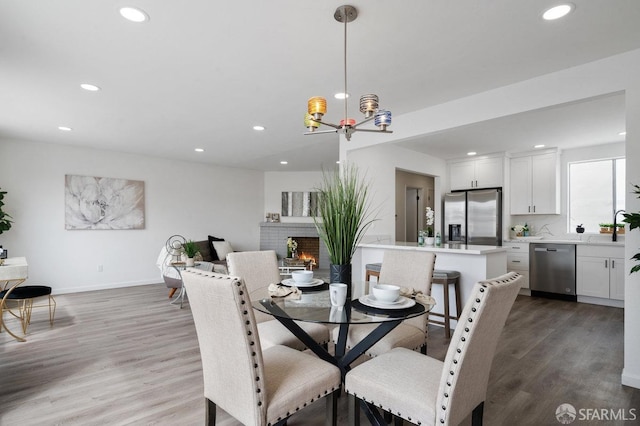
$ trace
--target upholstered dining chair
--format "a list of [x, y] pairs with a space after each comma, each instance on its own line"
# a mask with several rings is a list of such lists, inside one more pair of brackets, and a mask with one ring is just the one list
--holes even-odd
[[183, 272], [183, 282], [188, 292], [202, 359], [206, 408], [206, 424], [214, 425], [216, 417], [216, 407], [219, 407], [245, 425], [283, 425], [288, 417], [316, 400], [326, 396], [327, 424], [336, 424], [337, 394], [341, 384], [340, 372], [337, 367], [312, 355], [284, 346], [273, 346], [263, 350], [260, 341], [260, 334], [245, 284], [241, 278], [192, 269]]
[[[272, 250], [265, 251], [253, 251], [235, 252], [227, 254], [227, 268], [231, 276], [242, 277], [250, 293], [260, 288], [266, 287], [273, 283], [279, 283], [281, 279], [276, 253]], [[275, 318], [262, 312], [255, 312], [261, 337], [262, 347], [268, 347], [275, 345], [284, 345], [300, 350], [305, 350], [306, 346]], [[327, 326], [319, 323], [301, 322], [295, 322], [320, 345], [327, 345], [330, 339], [330, 332]]]
[[479, 282], [474, 286], [460, 318], [460, 327], [455, 328], [444, 362], [404, 348], [396, 348], [356, 367], [346, 374], [345, 389], [349, 395], [351, 424], [359, 424], [360, 401], [365, 401], [368, 415], [383, 423], [379, 413], [372, 406], [379, 407], [398, 417], [423, 426], [436, 425], [458, 425], [472, 412], [472, 425], [481, 425], [490, 370], [498, 340], [521, 285], [522, 275], [512, 272], [496, 278]]
[[[416, 291], [427, 295], [431, 295], [431, 287], [436, 255], [434, 253], [418, 251], [386, 250], [383, 255], [383, 260], [378, 281], [379, 283], [392, 284], [404, 287], [411, 287]], [[419, 350], [426, 354], [427, 343], [428, 315], [424, 315], [410, 319], [404, 321], [380, 340], [365, 353], [371, 358], [387, 352], [395, 347], [402, 347], [414, 350]], [[347, 348], [351, 348], [371, 332], [378, 325], [374, 324], [363, 324], [350, 327], [347, 336]], [[339, 330], [333, 329], [333, 340], [337, 342]]]

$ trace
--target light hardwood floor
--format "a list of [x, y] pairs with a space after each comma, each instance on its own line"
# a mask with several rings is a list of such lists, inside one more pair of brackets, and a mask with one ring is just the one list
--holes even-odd
[[[56, 296], [58, 307], [54, 328], [49, 327], [46, 309], [35, 310], [25, 343], [13, 341], [6, 333], [0, 333], [0, 425], [202, 425], [204, 417], [202, 374], [197, 340], [188, 303], [183, 310], [168, 303], [165, 285], [144, 286]], [[620, 385], [623, 356], [623, 310], [619, 309], [520, 296], [516, 302], [506, 325], [493, 364], [484, 416], [485, 425], [559, 425], [553, 414], [561, 403], [570, 403], [577, 408], [635, 409], [640, 419], [640, 391]], [[324, 425], [324, 405], [321, 401], [290, 418], [290, 425]], [[441, 328], [430, 327], [429, 355], [443, 359], [448, 343]], [[238, 425], [236, 421], [225, 413], [218, 413], [219, 425]], [[346, 425], [345, 398], [341, 398], [340, 425]], [[633, 422], [606, 422], [598, 424], [633, 424]], [[16, 331], [18, 325], [13, 321], [8, 324]]]

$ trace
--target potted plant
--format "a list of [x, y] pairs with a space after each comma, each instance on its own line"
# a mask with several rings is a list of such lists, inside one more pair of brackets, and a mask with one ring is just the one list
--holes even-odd
[[[4, 212], [2, 208], [4, 205], [3, 199], [5, 194], [8, 192], [2, 191], [0, 187], [0, 236], [4, 232], [9, 230], [12, 225], [12, 217], [8, 214]], [[4, 264], [4, 256], [0, 256], [0, 265]], [[2, 255], [4, 250], [2, 250], [2, 246], [0, 244], [0, 255]]]
[[430, 246], [434, 244], [434, 233], [433, 229], [434, 221], [434, 212], [430, 207], [426, 207], [426, 224], [427, 226], [425, 230], [426, 234], [426, 244]]
[[187, 258], [186, 266], [194, 266], [195, 264], [194, 258], [198, 252], [198, 250], [197, 246], [195, 242], [191, 240], [189, 240], [183, 244], [183, 250]]
[[[636, 228], [640, 228], [640, 211], [635, 213], [623, 213], [624, 218], [623, 222], [628, 223], [630, 231]], [[640, 264], [635, 264], [629, 272], [632, 273], [640, 271]], [[638, 194], [638, 198], [640, 198], [640, 186], [636, 185], [631, 185], [635, 188], [634, 193]], [[640, 262], [640, 253], [636, 253], [631, 259], [637, 261], [635, 262]]]
[[358, 245], [368, 228], [377, 219], [371, 219], [368, 185], [360, 179], [359, 171], [354, 165], [344, 167], [341, 171], [323, 173], [323, 181], [321, 187], [317, 189], [319, 193], [318, 207], [319, 217], [313, 217], [318, 234], [327, 247], [330, 261], [330, 282], [341, 282], [348, 285], [348, 297], [351, 297], [351, 262]]

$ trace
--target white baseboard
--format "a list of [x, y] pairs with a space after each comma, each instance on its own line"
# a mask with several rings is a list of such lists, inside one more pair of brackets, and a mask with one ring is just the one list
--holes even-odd
[[622, 375], [621, 378], [621, 384], [639, 389], [640, 389], [640, 376], [638, 375], [634, 375], [628, 374], [624, 371], [627, 369], [623, 369]]
[[60, 294], [76, 293], [83, 292], [101, 290], [118, 288], [131, 287], [143, 285], [162, 284], [161, 279], [156, 279], [154, 280], [145, 280], [124, 282], [108, 283], [101, 284], [90, 286], [63, 288], [55, 288], [53, 292], [54, 296]]

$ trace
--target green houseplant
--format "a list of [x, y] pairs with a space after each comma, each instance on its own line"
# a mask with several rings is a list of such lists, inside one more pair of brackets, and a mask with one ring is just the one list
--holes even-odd
[[359, 171], [356, 166], [350, 165], [345, 167], [340, 171], [323, 173], [323, 181], [321, 187], [316, 189], [319, 193], [318, 207], [319, 217], [314, 217], [314, 222], [319, 235], [327, 248], [330, 260], [330, 282], [342, 282], [348, 284], [348, 297], [350, 297], [351, 289], [351, 261], [359, 243], [369, 227], [376, 219], [371, 219], [368, 184], [361, 179]]
[[[640, 211], [635, 213], [623, 213], [624, 218], [623, 222], [628, 223], [630, 231], [636, 228], [640, 228]], [[635, 264], [629, 272], [632, 273], [640, 271], [640, 264]], [[638, 198], [640, 198], [640, 186], [636, 185], [631, 185], [635, 188], [633, 192], [638, 195]], [[637, 261], [635, 262], [640, 262], [640, 253], [636, 253], [631, 259]]]
[[195, 242], [191, 240], [187, 240], [183, 245], [183, 250], [188, 259], [187, 263], [189, 267], [190, 266], [193, 266], [194, 262], [193, 261], [194, 256], [198, 253], [198, 248]]
[[4, 232], [10, 229], [12, 225], [12, 217], [8, 214], [3, 211], [4, 201], [3, 203], [4, 196], [8, 192], [2, 191], [0, 187], [0, 236]]

